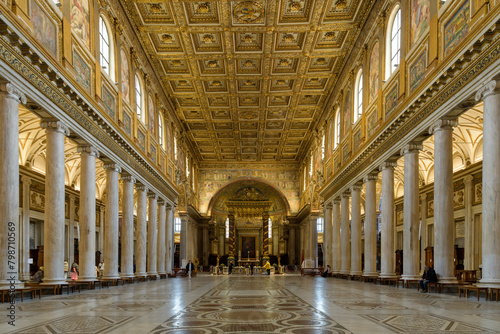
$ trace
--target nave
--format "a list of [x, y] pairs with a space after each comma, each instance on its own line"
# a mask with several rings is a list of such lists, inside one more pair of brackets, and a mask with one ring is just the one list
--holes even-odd
[[176, 278], [82, 292], [78, 294], [50, 296], [44, 296], [41, 301], [26, 300], [17, 305], [18, 316], [15, 330], [6, 324], [5, 317], [0, 327], [2, 333], [174, 333], [306, 333], [500, 333], [500, 302], [477, 300], [475, 296], [469, 296], [468, 300], [449, 294], [419, 293], [414, 289], [405, 289], [331, 278], [302, 277], [293, 275], [219, 276], [200, 275], [191, 279]]

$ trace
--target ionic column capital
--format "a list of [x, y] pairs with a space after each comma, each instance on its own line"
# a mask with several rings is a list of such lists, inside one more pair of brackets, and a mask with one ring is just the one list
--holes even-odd
[[93, 156], [97, 158], [99, 158], [99, 152], [95, 147], [88, 145], [79, 145], [77, 148], [77, 152], [81, 154], [84, 153], [89, 154], [87, 155]]
[[386, 161], [382, 163], [379, 169], [381, 171], [385, 169], [395, 169], [393, 168], [397, 167], [397, 162], [393, 161]]
[[121, 168], [118, 164], [114, 163], [108, 163], [104, 164], [104, 170], [109, 170], [114, 171], [118, 173], [121, 173], [122, 169]]
[[466, 185], [471, 184], [474, 179], [474, 177], [473, 176], [469, 174], [470, 175], [466, 175], [463, 180], [464, 184]]
[[31, 177], [27, 176], [28, 175], [23, 175], [22, 177], [21, 175], [21, 180], [23, 184], [23, 185], [27, 186], [31, 185], [32, 181]]
[[349, 199], [351, 195], [350, 191], [345, 191], [347, 192], [342, 193], [341, 197], [344, 198], [345, 198]]
[[332, 210], [333, 206], [332, 202], [327, 203], [324, 207], [325, 207], [325, 210]]
[[417, 153], [421, 150], [423, 149], [423, 145], [420, 143], [410, 142], [401, 149], [401, 155], [405, 155], [409, 153]]
[[484, 86], [480, 88], [477, 92], [475, 96], [475, 100], [479, 102], [480, 101], [491, 95], [495, 95], [500, 93], [500, 81], [493, 80], [484, 84]]
[[377, 181], [378, 179], [378, 174], [370, 174], [366, 175], [363, 179], [363, 182], [366, 183], [370, 181]]
[[157, 202], [158, 206], [165, 206], [166, 203], [164, 199], [160, 198], [159, 197]]
[[337, 205], [341, 203], [341, 199], [342, 198], [338, 197], [334, 199], [333, 202], [336, 206]]
[[427, 199], [427, 193], [422, 193], [424, 194], [420, 194], [420, 197], [419, 195], [421, 201], [426, 201]]
[[136, 178], [130, 175], [122, 175], [120, 179], [124, 182], [126, 182], [134, 184], [136, 183]]
[[445, 130], [451, 130], [458, 125], [458, 121], [457, 118], [445, 118], [437, 120], [433, 125], [430, 126], [429, 130], [429, 134], [434, 134], [438, 131]]
[[0, 83], [0, 92], [7, 94], [11, 98], [15, 99], [19, 102], [23, 104], [27, 104], [27, 99], [24, 93], [20, 91], [17, 87], [12, 84], [8, 82], [2, 82], [4, 83]]
[[146, 193], [148, 189], [147, 188], [145, 185], [138, 183], [137, 183], [135, 187], [136, 190], [139, 191], [146, 191]]
[[156, 199], [157, 197], [157, 195], [153, 192], [149, 192], [147, 195], [148, 198], [152, 199]]
[[351, 189], [351, 193], [352, 192], [358, 191], [357, 192], [361, 191], [363, 187], [362, 184], [363, 183], [357, 183], [353, 185], [352, 185], [350, 189]]
[[41, 128], [47, 130], [45, 131], [54, 132], [58, 132], [64, 134], [65, 136], [69, 136], [70, 134], [69, 128], [63, 122], [56, 120], [43, 120], [41, 123]]

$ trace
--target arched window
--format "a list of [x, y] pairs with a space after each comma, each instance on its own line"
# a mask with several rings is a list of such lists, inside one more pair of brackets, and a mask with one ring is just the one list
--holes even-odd
[[401, 11], [398, 5], [397, 7], [394, 8], [390, 17], [388, 26], [389, 30], [387, 36], [387, 49], [386, 64], [386, 78], [390, 76], [395, 70], [399, 66], [400, 60], [401, 31]]
[[337, 109], [336, 115], [335, 118], [335, 133], [334, 150], [339, 145], [340, 141], [341, 122], [340, 117], [340, 109]]
[[143, 98], [142, 87], [140, 79], [139, 79], [138, 75], [135, 75], [135, 93], [136, 112], [138, 119], [142, 121], [144, 124], [144, 119], [143, 102]]
[[158, 139], [160, 146], [164, 149], [165, 149], [164, 136], [163, 118], [161, 115], [159, 115], [158, 120]]
[[174, 233], [180, 233], [181, 231], [181, 219], [177, 217], [176, 217], [174, 221]]
[[319, 233], [323, 233], [324, 231], [324, 218], [320, 217], [318, 218], [317, 219], [317, 232]]
[[229, 238], [229, 218], [227, 218], [225, 224], [225, 232], [226, 238]]
[[105, 73], [111, 76], [112, 74], [111, 68], [113, 64], [112, 63], [112, 45], [107, 24], [104, 18], [101, 15], [99, 18], [99, 35], [100, 57], [100, 64]]
[[270, 217], [268, 220], [268, 237], [269, 239], [272, 238], [272, 220]]
[[355, 109], [353, 123], [356, 123], [357, 120], [361, 118], [363, 110], [363, 75], [362, 70], [361, 68], [358, 72], [356, 80], [355, 93]]

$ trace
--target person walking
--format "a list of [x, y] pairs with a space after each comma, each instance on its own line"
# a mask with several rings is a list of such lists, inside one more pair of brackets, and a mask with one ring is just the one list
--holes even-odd
[[267, 271], [267, 275], [270, 275], [271, 267], [270, 263], [271, 262], [267, 261], [264, 267], [266, 270]]
[[186, 266], [186, 271], [188, 272], [189, 278], [190, 280], [193, 272], [194, 272], [195, 268], [195, 267], [191, 260], [189, 260], [188, 264]]

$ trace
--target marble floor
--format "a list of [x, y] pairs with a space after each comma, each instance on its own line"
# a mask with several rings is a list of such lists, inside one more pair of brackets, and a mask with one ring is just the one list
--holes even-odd
[[192, 278], [174, 278], [71, 294], [56, 296], [44, 295], [41, 301], [28, 299], [16, 303], [16, 327], [8, 325], [6, 303], [2, 308], [4, 313], [0, 322], [0, 333], [189, 333], [336, 333], [500, 333], [500, 302], [479, 301], [473, 296], [466, 300], [453, 294], [425, 294], [412, 290], [330, 278], [291, 276], [200, 276]]

